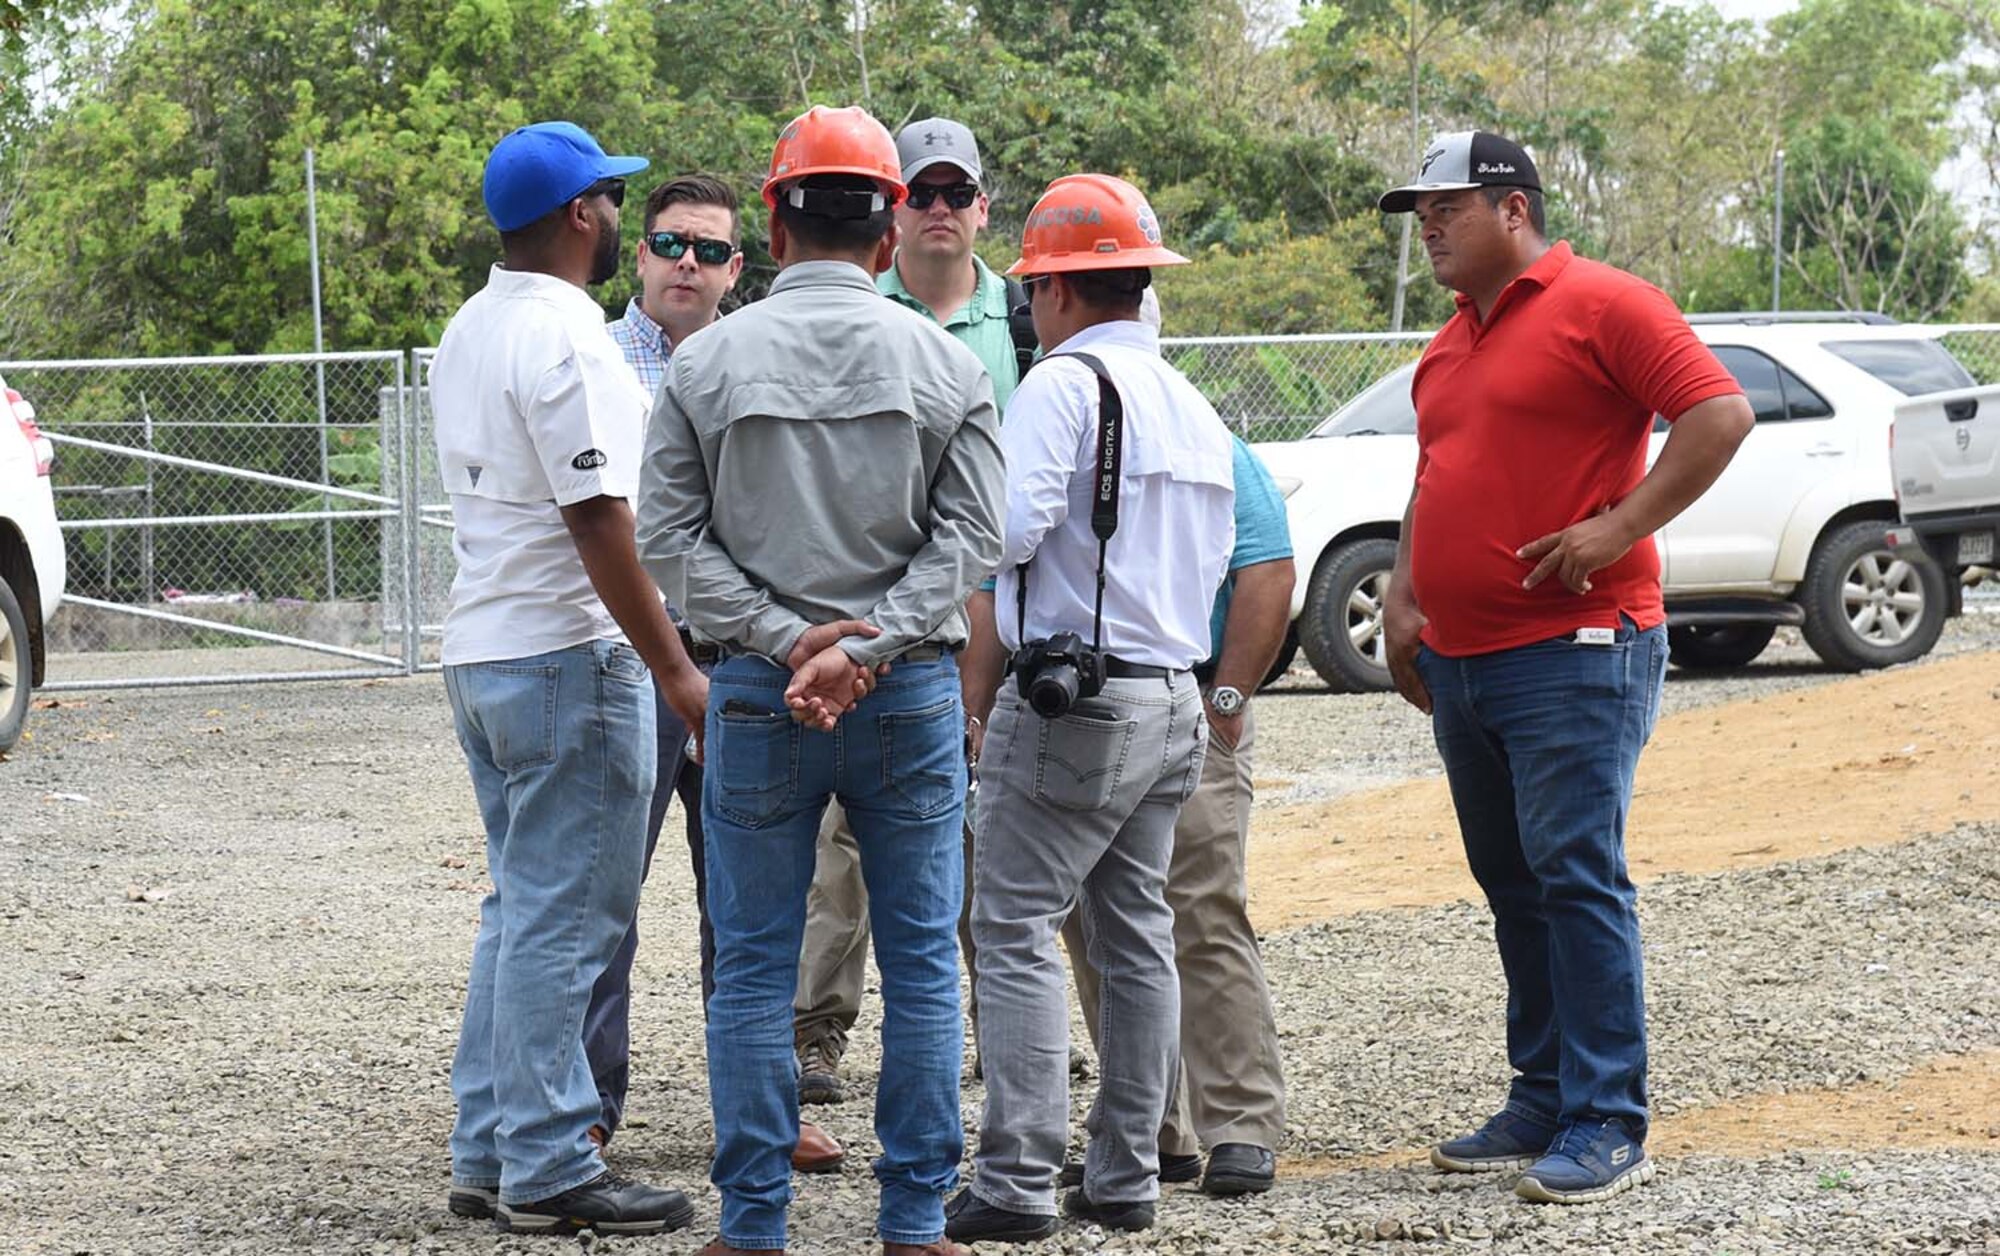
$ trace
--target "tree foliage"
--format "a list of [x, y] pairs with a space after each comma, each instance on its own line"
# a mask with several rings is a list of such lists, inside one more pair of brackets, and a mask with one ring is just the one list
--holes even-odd
[[[484, 153], [508, 128], [540, 118], [572, 117], [614, 150], [649, 154], [659, 175], [700, 167], [726, 176], [746, 195], [753, 298], [770, 278], [756, 190], [777, 126], [809, 103], [863, 103], [891, 126], [936, 112], [964, 119], [981, 135], [994, 202], [988, 257], [1003, 262], [1040, 187], [1078, 168], [1114, 171], [1146, 188], [1172, 241], [1199, 264], [1161, 279], [1178, 331], [1247, 333], [1384, 327], [1397, 285], [1397, 229], [1372, 207], [1432, 130], [1483, 126], [1529, 142], [1548, 182], [1551, 225], [1588, 253], [1644, 273], [1693, 306], [1721, 308], [1768, 301], [1774, 154], [1786, 149], [1786, 299], [1927, 316], [1990, 297], [1988, 226], [1937, 181], [1964, 142], [2000, 171], [1999, 0], [1809, 0], [1765, 28], [1725, 20], [1706, 4], [1632, 0], [1309, 0], [1292, 19], [1261, 0], [344, 0], [306, 6], [272, 0], [0, 1], [0, 333], [7, 357], [299, 350], [312, 345], [304, 153], [314, 151], [327, 346], [365, 349], [430, 343], [496, 255], [477, 192]], [[1435, 325], [1451, 301], [1420, 272], [1408, 288], [1410, 325]], [[602, 294], [613, 309], [629, 294], [629, 279]]]

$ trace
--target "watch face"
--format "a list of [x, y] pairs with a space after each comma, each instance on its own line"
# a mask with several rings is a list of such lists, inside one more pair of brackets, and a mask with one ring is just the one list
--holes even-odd
[[1210, 700], [1215, 710], [1220, 714], [1226, 716], [1234, 716], [1242, 707], [1245, 700], [1241, 692], [1231, 687], [1219, 687], [1211, 691]]

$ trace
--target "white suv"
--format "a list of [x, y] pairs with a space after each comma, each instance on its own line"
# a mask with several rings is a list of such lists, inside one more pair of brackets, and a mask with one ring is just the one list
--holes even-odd
[[62, 601], [66, 577], [65, 543], [57, 524], [50, 478], [53, 464], [53, 443], [36, 428], [32, 407], [0, 378], [0, 751], [11, 749], [21, 737], [32, 687], [43, 683], [46, 663], [44, 628]]
[[[1795, 624], [1827, 665], [1850, 671], [1907, 661], [1928, 651], [1959, 604], [1959, 586], [1918, 550], [1889, 548], [1883, 526], [1898, 519], [1888, 453], [1894, 410], [1907, 396], [1973, 384], [1970, 376], [1925, 326], [1892, 324], [1873, 315], [1691, 317], [1699, 336], [1744, 386], [1758, 422], [1716, 484], [1659, 534], [1673, 662], [1687, 668], [1736, 668], [1757, 657], [1780, 624]], [[1256, 446], [1286, 494], [1299, 577], [1294, 596], [1294, 639], [1329, 686], [1346, 692], [1389, 688], [1380, 609], [1416, 467], [1415, 415], [1409, 393], [1414, 362], [1380, 379], [1302, 440]], [[1649, 458], [1664, 444], [1666, 424], [1657, 422]]]

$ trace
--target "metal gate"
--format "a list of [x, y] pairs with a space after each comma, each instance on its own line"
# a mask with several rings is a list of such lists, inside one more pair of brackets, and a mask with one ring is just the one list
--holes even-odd
[[55, 490], [67, 555], [67, 593], [49, 625], [49, 691], [403, 675], [422, 664], [419, 618], [406, 612], [416, 602], [407, 359], [399, 352], [0, 363], [9, 383], [36, 404], [39, 424], [57, 447]]

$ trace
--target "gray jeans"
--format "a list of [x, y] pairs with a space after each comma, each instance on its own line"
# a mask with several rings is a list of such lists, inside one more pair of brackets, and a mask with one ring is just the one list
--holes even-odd
[[1165, 894], [1177, 815], [1199, 781], [1207, 733], [1196, 683], [1187, 672], [1161, 679], [1115, 681], [1059, 719], [1045, 721], [1022, 703], [1012, 683], [1003, 687], [991, 723], [982, 766], [972, 926], [978, 949], [979, 1028], [987, 1092], [972, 1188], [981, 1199], [1012, 1211], [1054, 1215], [1055, 1185], [1067, 1141], [1069, 1023], [1058, 929], [1079, 901], [1087, 921], [1092, 965], [1102, 974], [1100, 1088], [1087, 1120], [1086, 1192], [1094, 1202], [1138, 1202], [1158, 1197], [1158, 1135], [1178, 1078], [1179, 996], [1171, 909]]

